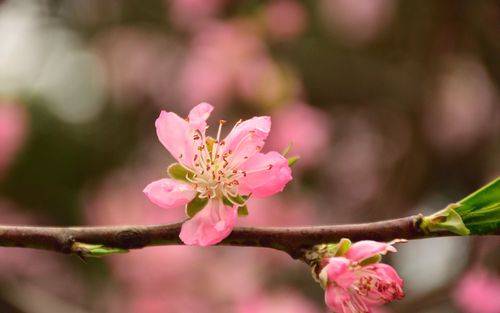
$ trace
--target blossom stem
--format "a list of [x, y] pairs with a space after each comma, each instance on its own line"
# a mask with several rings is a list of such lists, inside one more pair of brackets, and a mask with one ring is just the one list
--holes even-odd
[[[423, 219], [421, 214], [407, 217], [370, 223], [320, 226], [288, 227], [236, 227], [228, 237], [218, 245], [259, 247], [271, 248], [284, 251], [294, 258], [301, 258], [306, 250], [317, 244], [335, 242], [343, 238], [349, 238], [354, 241], [365, 240], [388, 241], [398, 238], [413, 239], [428, 238], [442, 236], [458, 236], [448, 231], [425, 233], [419, 227]], [[182, 245], [179, 235], [182, 223], [164, 225], [110, 226], [86, 227], [49, 227], [0, 225], [0, 246], [31, 248], [78, 254], [80, 252], [74, 249], [74, 243], [97, 244], [116, 249], [138, 249], [150, 246], [171, 245]], [[500, 235], [498, 229], [493, 235]]]

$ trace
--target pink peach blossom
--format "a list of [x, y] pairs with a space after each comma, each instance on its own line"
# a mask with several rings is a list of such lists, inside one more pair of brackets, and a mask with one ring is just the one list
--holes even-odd
[[201, 211], [195, 212], [191, 219], [183, 224], [180, 238], [185, 244], [205, 246], [216, 244], [229, 235], [236, 220], [238, 207], [244, 206], [249, 196], [266, 197], [282, 191], [285, 186], [292, 178], [288, 161], [279, 153], [272, 151], [264, 154], [260, 152], [270, 131], [271, 121], [267, 116], [255, 117], [245, 121], [239, 121], [225, 138], [221, 140], [221, 132], [224, 121], [220, 121], [216, 139], [207, 136], [205, 132], [207, 127], [206, 121], [214, 107], [206, 103], [201, 103], [192, 109], [187, 119], [183, 119], [174, 113], [162, 111], [155, 123], [159, 140], [178, 162], [175, 166], [185, 176], [163, 179], [150, 183], [143, 191], [152, 202], [164, 208], [169, 209], [193, 203], [201, 203]]
[[493, 313], [500, 312], [500, 277], [497, 275], [481, 268], [476, 268], [469, 271], [459, 283], [454, 293], [455, 302], [467, 313]]
[[404, 296], [403, 287], [403, 281], [398, 275], [394, 268], [386, 264], [378, 263], [377, 258], [389, 251], [394, 252], [397, 250], [390, 243], [386, 243], [371, 241], [361, 241], [351, 245], [345, 254], [329, 258], [323, 262], [327, 263], [325, 264], [319, 275], [322, 286], [325, 288], [325, 301], [328, 307], [334, 311], [340, 313], [348, 313], [371, 312], [371, 307], [400, 299]]

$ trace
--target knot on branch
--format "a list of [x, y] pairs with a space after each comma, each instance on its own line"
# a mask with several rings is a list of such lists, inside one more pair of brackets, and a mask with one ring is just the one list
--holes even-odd
[[150, 242], [149, 238], [147, 237], [145, 233], [138, 229], [133, 228], [125, 230], [118, 232], [115, 236], [115, 241], [117, 244], [113, 246], [118, 246], [125, 249], [132, 249], [141, 248], [149, 244]]

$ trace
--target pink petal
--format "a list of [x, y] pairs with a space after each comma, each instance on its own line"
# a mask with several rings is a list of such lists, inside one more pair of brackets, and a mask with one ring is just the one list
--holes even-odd
[[381, 279], [394, 282], [399, 286], [402, 288], [404, 283], [404, 282], [393, 267], [387, 264], [383, 263], [377, 263], [364, 267], [368, 270], [371, 270], [375, 272]]
[[345, 256], [350, 260], [359, 262], [363, 260], [379, 254], [385, 255], [388, 251], [393, 252], [398, 251], [391, 244], [383, 242], [379, 242], [367, 240], [363, 241], [360, 241], [353, 244], [347, 252]]
[[213, 106], [205, 102], [203, 102], [194, 107], [190, 112], [188, 116], [189, 125], [194, 129], [198, 129], [204, 133], [205, 129], [206, 129], [206, 121], [209, 117], [214, 108], [213, 107]]
[[230, 150], [232, 154], [231, 163], [234, 167], [242, 163], [259, 151], [263, 146], [271, 128], [271, 120], [269, 116], [262, 116], [260, 117], [254, 117], [235, 126], [224, 140], [225, 144], [224, 152], [229, 152]]
[[364, 302], [370, 305], [377, 305], [400, 299], [404, 297], [403, 286], [403, 281], [397, 273], [395, 269], [389, 265], [382, 263], [379, 263], [363, 267], [363, 271], [374, 273], [370, 276], [376, 278], [377, 284], [384, 288], [374, 288], [368, 292], [364, 298]]
[[330, 309], [334, 312], [344, 313], [343, 306], [341, 305], [350, 299], [350, 296], [348, 292], [348, 291], [340, 287], [334, 285], [330, 285], [326, 288], [325, 293], [325, 302], [329, 309]]
[[182, 226], [180, 238], [185, 244], [190, 245], [208, 246], [218, 243], [228, 236], [233, 229], [237, 216], [237, 208], [226, 206], [219, 200], [210, 200], [206, 206], [191, 219], [185, 222]]
[[288, 164], [288, 160], [277, 152], [272, 151], [265, 154], [261, 153], [256, 154], [242, 165], [240, 169], [247, 172], [246, 176], [239, 179], [239, 194], [251, 194], [256, 197], [266, 197], [282, 191], [287, 183], [292, 179], [291, 170]]
[[328, 281], [333, 282], [343, 288], [347, 288], [353, 284], [357, 277], [354, 273], [349, 267], [351, 261], [346, 258], [342, 257], [333, 257], [328, 260], [327, 268], [326, 266]]
[[149, 199], [150, 201], [159, 206], [167, 209], [176, 208], [184, 205], [190, 202], [195, 196], [196, 192], [191, 185], [176, 180], [170, 179], [162, 179], [153, 182], [146, 186], [143, 191]]
[[192, 132], [187, 121], [183, 119], [176, 114], [172, 112], [161, 111], [160, 115], [157, 119], [155, 123], [157, 134], [160, 141], [176, 160], [188, 166], [191, 166], [193, 158], [196, 152], [192, 136]]

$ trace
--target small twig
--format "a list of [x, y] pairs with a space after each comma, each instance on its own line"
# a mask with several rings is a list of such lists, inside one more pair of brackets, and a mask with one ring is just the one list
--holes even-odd
[[[422, 220], [422, 215], [415, 215], [403, 218], [370, 223], [322, 226], [288, 227], [236, 227], [228, 237], [218, 245], [259, 247], [271, 248], [284, 251], [294, 258], [300, 258], [307, 249], [317, 244], [335, 242], [345, 237], [355, 241], [371, 239], [381, 241], [387, 241], [397, 238], [414, 239], [444, 236], [457, 236], [449, 232], [425, 234], [418, 228]], [[68, 227], [7, 226], [0, 226], [0, 246], [7, 247], [20, 247], [50, 250], [65, 253], [81, 254], [81, 249], [75, 249], [75, 243], [96, 244], [115, 249], [140, 249], [148, 246], [171, 245], [183, 245], [178, 236], [183, 223], [177, 224], [138, 226]]]

